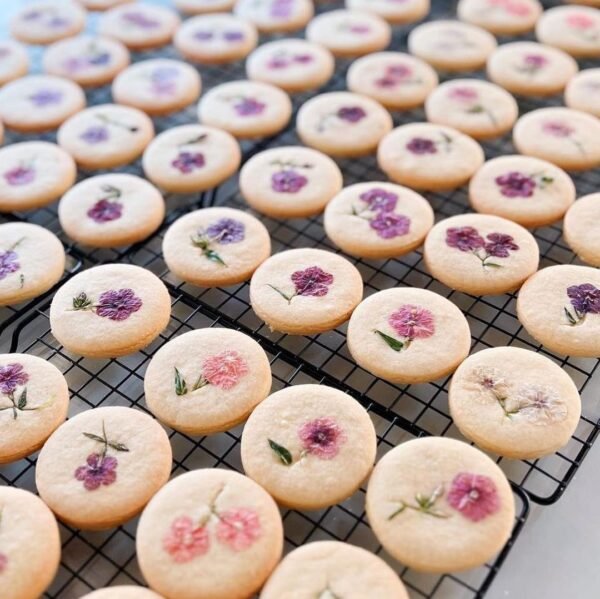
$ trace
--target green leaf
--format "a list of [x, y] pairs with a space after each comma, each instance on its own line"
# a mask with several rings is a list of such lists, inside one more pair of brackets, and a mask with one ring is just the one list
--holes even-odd
[[175, 367], [175, 390], [177, 396], [181, 396], [187, 394], [188, 391], [186, 382], [184, 378], [181, 374], [179, 370]]
[[374, 330], [374, 332], [382, 338], [392, 350], [399, 352], [406, 348], [404, 343], [386, 334], [379, 330]]
[[25, 408], [27, 404], [27, 388], [24, 388], [21, 394], [20, 395], [18, 402], [17, 407], [21, 410]]
[[293, 461], [293, 457], [289, 450], [281, 445], [270, 439], [268, 439], [269, 446], [274, 452], [282, 463], [287, 466], [291, 465]]
[[88, 307], [92, 305], [92, 301], [90, 300], [85, 292], [81, 292], [73, 299], [72, 304], [74, 310], [84, 310], [88, 308]]
[[90, 433], [83, 432], [83, 435], [88, 438], [97, 442], [104, 444], [105, 442], [104, 438], [101, 437], [101, 436]]
[[548, 185], [553, 183], [555, 178], [545, 175], [543, 176], [542, 176], [540, 180], [543, 185]]
[[564, 312], [570, 324], [573, 326], [577, 324], [577, 321], [572, 315], [566, 307], [564, 308]]
[[470, 108], [465, 112], [475, 114], [482, 113], [485, 111], [484, 107], [480, 105], [474, 105], [474, 106]]
[[220, 264], [224, 266], [227, 266], [218, 253], [211, 249], [206, 248], [208, 249], [205, 249], [204, 254], [208, 259], [212, 261]]
[[121, 452], [129, 452], [129, 448], [124, 444], [115, 442], [108, 442], [108, 445], [115, 450]]
[[485, 267], [496, 268], [502, 268], [502, 265], [500, 264], [488, 262], [484, 262], [483, 264]]

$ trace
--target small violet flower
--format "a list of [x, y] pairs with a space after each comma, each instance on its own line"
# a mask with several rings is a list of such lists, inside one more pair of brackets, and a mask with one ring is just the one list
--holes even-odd
[[430, 154], [435, 154], [438, 152], [437, 145], [434, 141], [424, 138], [414, 138], [406, 144], [406, 149], [412, 153], [417, 155]]
[[308, 178], [292, 169], [285, 169], [272, 174], [271, 181], [271, 186], [273, 190], [279, 193], [297, 193], [308, 184]]
[[9, 250], [4, 252], [0, 252], [0, 280], [5, 279], [8, 275], [18, 271], [21, 267], [18, 258], [18, 254], [13, 250]]
[[514, 241], [513, 237], [509, 235], [498, 233], [491, 233], [486, 236], [488, 242], [485, 243], [484, 248], [488, 255], [489, 256], [505, 258], [510, 256], [510, 251], [520, 250], [519, 247]]
[[118, 464], [117, 459], [111, 456], [102, 455], [97, 453], [93, 453], [88, 456], [86, 461], [86, 465], [78, 467], [75, 472], [75, 477], [78, 481], [82, 481], [86, 490], [91, 491], [98, 489], [101, 486], [107, 486], [112, 484], [116, 481], [117, 475], [116, 469]]
[[567, 294], [573, 307], [580, 315], [591, 314], [600, 314], [600, 290], [595, 285], [588, 283], [583, 284], [567, 287]]
[[395, 209], [398, 199], [398, 195], [381, 188], [373, 188], [361, 194], [360, 199], [368, 205], [369, 209], [373, 211], [391, 212]]
[[508, 198], [525, 197], [532, 197], [536, 188], [536, 181], [530, 176], [516, 171], [512, 171], [495, 178], [495, 182], [500, 188], [501, 194]]
[[109, 139], [110, 135], [108, 128], [99, 124], [98, 126], [91, 126], [87, 128], [84, 132], [79, 135], [80, 138], [88, 143], [93, 145], [101, 143]]
[[451, 227], [447, 229], [446, 236], [446, 244], [463, 252], [470, 252], [484, 247], [485, 241], [474, 227], [468, 226], [462, 227]]
[[29, 96], [29, 100], [37, 107], [44, 107], [54, 105], [60, 103], [63, 98], [63, 94], [60, 90], [50, 89], [40, 89]]
[[370, 220], [370, 227], [377, 232], [378, 236], [384, 239], [392, 239], [399, 236], [405, 235], [409, 232], [411, 222], [409, 218], [403, 215], [396, 214], [392, 212], [380, 212], [374, 218]]
[[119, 202], [106, 199], [101, 199], [94, 204], [87, 212], [87, 216], [97, 223], [100, 224], [117, 220], [122, 217], [123, 205]]
[[191, 173], [195, 170], [199, 169], [205, 166], [205, 158], [203, 154], [199, 152], [181, 151], [177, 157], [177, 158], [172, 161], [171, 165], [182, 173], [187, 174]]
[[346, 121], [350, 123], [356, 123], [364, 119], [367, 115], [366, 111], [362, 107], [356, 106], [351, 107], [341, 107], [336, 113], [338, 118], [342, 120]]
[[18, 387], [26, 384], [29, 380], [29, 375], [24, 371], [24, 367], [20, 364], [16, 363], [12, 363], [0, 367], [0, 392], [4, 394], [12, 394]]
[[303, 451], [307, 454], [313, 455], [321, 459], [328, 460], [335, 458], [339, 452], [341, 446], [346, 440], [346, 434], [334, 420], [330, 418], [317, 418], [303, 424], [298, 430], [298, 434], [303, 446]]
[[124, 288], [126, 289], [113, 290], [102, 293], [99, 297], [98, 303], [95, 305], [97, 315], [115, 321], [122, 321], [127, 319], [134, 313], [140, 310], [142, 306], [142, 300], [136, 296], [132, 289]]
[[333, 284], [334, 278], [332, 274], [326, 272], [316, 265], [303, 270], [294, 272], [291, 276], [292, 282], [294, 283], [296, 295], [305, 296], [322, 297], [328, 294], [330, 284]]
[[262, 114], [266, 108], [266, 104], [255, 99], [247, 97], [243, 97], [234, 104], [234, 108], [236, 112], [239, 116], [254, 116]]
[[231, 218], [222, 218], [207, 227], [206, 232], [211, 241], [216, 241], [222, 245], [226, 245], [243, 241], [245, 237], [245, 227], [243, 223]]

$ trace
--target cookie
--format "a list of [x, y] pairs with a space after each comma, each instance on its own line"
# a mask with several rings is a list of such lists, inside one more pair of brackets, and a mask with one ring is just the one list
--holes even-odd
[[283, 544], [283, 528], [280, 514], [274, 501], [264, 490], [250, 479], [235, 472], [221, 469], [201, 469], [178, 476], [162, 489], [150, 502], [144, 511], [138, 525], [136, 542], [139, 565], [151, 588], [164, 595], [181, 599], [194, 599], [202, 595], [214, 599], [241, 599], [255, 595], [281, 558]]
[[20, 222], [12, 222], [0, 225], [0, 305], [13, 305], [43, 294], [55, 285], [63, 276], [65, 265], [65, 255], [63, 246], [55, 235], [41, 226]]
[[600, 120], [589, 114], [568, 108], [558, 107], [549, 107], [531, 111], [521, 117], [517, 122], [513, 131], [513, 144], [520, 153], [549, 161], [564, 169], [576, 171], [594, 168], [600, 165]]
[[362, 10], [371, 12], [383, 18], [390, 23], [397, 25], [413, 23], [422, 19], [429, 13], [430, 7], [430, 0], [400, 0], [400, 3], [396, 0], [346, 0], [345, 4], [348, 9], [357, 10]]
[[130, 61], [129, 53], [126, 47], [118, 41], [110, 38], [97, 36], [84, 35], [56, 42], [47, 48], [43, 56], [43, 68], [46, 73], [70, 79], [85, 87], [97, 87], [110, 83], [119, 72], [126, 68]]
[[205, 64], [223, 64], [238, 61], [247, 56], [256, 46], [258, 42], [258, 34], [255, 26], [249, 22], [232, 14], [223, 13], [203, 15], [186, 19], [176, 32], [174, 39], [174, 45], [181, 55], [190, 61]]
[[0, 43], [0, 86], [26, 75], [29, 69], [29, 60], [27, 51], [23, 45], [11, 40], [2, 40]]
[[600, 270], [591, 267], [571, 265], [558, 265], [544, 268], [531, 277], [522, 287], [517, 300], [517, 313], [519, 320], [530, 335], [547, 349], [558, 354], [586, 357], [600, 357]]
[[309, 599], [313, 597], [372, 597], [402, 599], [408, 599], [409, 595], [397, 574], [380, 558], [365, 549], [349, 544], [336, 541], [319, 541], [308, 543], [297, 548], [287, 555], [277, 567], [263, 588], [260, 595], [260, 599]]
[[260, 32], [268, 34], [277, 33], [286, 33], [302, 29], [314, 15], [314, 6], [312, 0], [237, 0], [234, 7], [234, 14], [254, 24]]
[[250, 285], [250, 301], [254, 311], [272, 330], [294, 335], [310, 335], [332, 330], [347, 320], [362, 298], [363, 292], [363, 281], [357, 268], [347, 260], [336, 254], [322, 250], [304, 248], [284, 251], [274, 255], [262, 264], [253, 275]]
[[437, 69], [451, 72], [468, 71], [476, 70], [484, 66], [491, 53], [495, 50], [497, 43], [493, 35], [479, 27], [458, 21], [448, 20], [436, 20], [418, 26], [411, 31], [408, 37], [408, 48], [411, 53], [424, 60]]
[[149, 117], [143, 112], [135, 108], [113, 104], [104, 104], [91, 107], [75, 115], [66, 121], [60, 128], [57, 135], [58, 144], [70, 154], [81, 167], [90, 170], [112, 168], [130, 163], [140, 156], [154, 136], [154, 126]]
[[54, 430], [66, 419], [69, 402], [69, 392], [66, 380], [57, 368], [45, 360], [34, 355], [16, 354], [0, 354], [0, 464], [10, 463], [32, 454], [39, 449]]
[[162, 597], [153, 591], [144, 587], [128, 585], [121, 586], [113, 586], [93, 591], [81, 597], [81, 599], [163, 599]]
[[330, 10], [316, 16], [308, 25], [306, 29], [306, 36], [309, 41], [319, 44], [329, 49], [335, 57], [348, 58], [362, 56], [385, 49], [391, 43], [391, 28], [382, 18], [370, 12], [355, 10]]
[[255, 81], [239, 80], [219, 84], [206, 93], [200, 101], [198, 107], [198, 117], [203, 124], [216, 127], [227, 131], [236, 137], [242, 139], [272, 136], [284, 129], [290, 120], [292, 112], [292, 105], [288, 95], [278, 88], [269, 84]]
[[94, 11], [100, 11], [107, 10], [116, 6], [135, 1], [133, 0], [77, 0], [83, 7], [89, 10]]
[[589, 113], [600, 118], [600, 68], [583, 70], [572, 78], [567, 85], [565, 93], [565, 103], [570, 108]]
[[181, 12], [188, 15], [192, 15], [230, 11], [234, 6], [236, 0], [174, 0], [175, 7]]
[[87, 269], [68, 280], [55, 294], [50, 309], [50, 322], [53, 335], [68, 351], [88, 357], [101, 358], [112, 358], [132, 353], [150, 344], [163, 330], [169, 322], [171, 301], [166, 287], [153, 273], [140, 267], [126, 264], [106, 264]]
[[0, 212], [19, 212], [41, 207], [47, 205], [55, 200], [74, 184], [77, 173], [75, 163], [69, 154], [53, 143], [41, 141], [31, 141], [12, 144], [0, 149], [0, 163], [2, 171], [0, 175]]
[[284, 39], [263, 44], [250, 55], [246, 63], [246, 72], [249, 79], [272, 84], [290, 93], [297, 93], [316, 89], [328, 82], [334, 73], [335, 63], [333, 56], [327, 49], [319, 45], [299, 39]]
[[46, 75], [29, 75], [8, 83], [0, 89], [0, 118], [5, 126], [23, 133], [36, 133], [55, 129], [71, 116], [84, 108], [86, 104], [86, 99], [82, 89], [75, 83], [67, 79]]
[[379, 166], [392, 181], [416, 189], [435, 190], [456, 188], [466, 183], [484, 162], [484, 153], [480, 145], [470, 137], [452, 128], [428, 123], [411, 123], [397, 128], [383, 138], [378, 148], [377, 158]]
[[251, 207], [261, 213], [276, 218], [292, 218], [305, 217], [321, 213], [328, 202], [341, 190], [343, 183], [342, 173], [337, 165], [332, 159], [316, 150], [299, 146], [282, 146], [263, 151], [255, 155], [246, 162], [240, 173], [239, 185], [241, 194]]
[[408, 253], [420, 246], [434, 222], [434, 213], [426, 199], [407, 188], [385, 182], [366, 182], [352, 185], [345, 188], [330, 201], [325, 210], [324, 227], [328, 238], [345, 253], [362, 258], [379, 259], [395, 258]]
[[543, 7], [538, 0], [459, 0], [457, 7], [457, 14], [459, 19], [485, 29], [496, 35], [519, 35], [532, 30], [543, 11]]
[[563, 228], [563, 234], [568, 244], [581, 260], [593, 266], [600, 267], [600, 193], [593, 193], [580, 198], [570, 207], [565, 216]]
[[417, 571], [442, 573], [466, 570], [482, 565], [500, 551], [510, 536], [515, 516], [515, 505], [510, 485], [502, 471], [487, 455], [463, 442], [448, 438], [426, 437], [405, 442], [388, 452], [376, 465], [367, 489], [366, 508], [369, 522], [378, 540], [389, 554], [406, 566]]
[[452, 127], [467, 134], [476, 139], [487, 139], [501, 136], [512, 128], [519, 115], [519, 108], [513, 96], [500, 87], [492, 83], [475, 79], [456, 79], [440, 84], [428, 97], [425, 103], [425, 111], [428, 121], [435, 123]]
[[436, 72], [424, 61], [406, 54], [398, 52], [383, 52], [372, 54], [361, 58], [353, 62], [347, 73], [347, 86], [350, 91], [363, 94], [372, 98], [391, 110], [407, 110], [421, 106], [429, 94], [438, 85], [438, 78]]
[[112, 86], [112, 95], [115, 102], [137, 108], [151, 115], [166, 115], [183, 109], [197, 100], [201, 90], [201, 79], [196, 69], [181, 61], [169, 59], [160, 58], [137, 62], [124, 70], [115, 80]]
[[318, 510], [340, 503], [352, 495], [369, 475], [376, 457], [377, 441], [374, 427], [367, 412], [355, 399], [336, 389], [322, 385], [298, 385], [283, 389], [271, 395], [253, 411], [243, 430], [241, 445], [241, 458], [245, 473], [263, 487], [279, 504], [301, 510]]
[[575, 200], [576, 191], [572, 179], [563, 170], [547, 161], [532, 157], [516, 155], [508, 155], [494, 158], [486, 162], [473, 177], [469, 186], [469, 199], [472, 208], [478, 212], [499, 216], [516, 222], [528, 228], [534, 228], [551, 224], [561, 219], [567, 210]]
[[233, 175], [238, 169], [241, 159], [241, 151], [238, 143], [229, 133], [216, 128], [193, 124], [189, 124], [171, 128], [158, 135], [144, 152], [143, 166], [146, 177], [158, 186], [167, 191], [177, 193], [191, 193], [204, 191], [216, 187]]
[[111, 528], [126, 522], [139, 513], [150, 499], [169, 479], [172, 462], [172, 452], [168, 436], [158, 422], [140, 410], [114, 406], [96, 408], [79, 413], [58, 428], [47, 441], [39, 455], [36, 468], [36, 485], [41, 497], [60, 520], [74, 527], [86, 530], [99, 530]]
[[44, 503], [34, 494], [24, 490], [2, 485], [0, 489], [0, 504], [2, 516], [0, 523], [0, 571], [3, 587], [3, 599], [36, 599], [41, 596], [53, 580], [58, 570], [61, 553], [61, 544], [58, 526], [52, 513]]
[[391, 116], [380, 104], [368, 97], [348, 92], [331, 92], [318, 95], [302, 104], [297, 116], [297, 133], [303, 143], [332, 156], [345, 157], [359, 157], [373, 153], [384, 136], [391, 131], [393, 124]]
[[112, 248], [125, 246], [144, 240], [157, 230], [163, 220], [165, 213], [165, 202], [160, 192], [152, 185], [142, 178], [129, 174], [112, 173], [84, 179], [67, 192], [61, 199], [58, 210], [58, 215], [62, 229], [71, 239], [80, 244], [92, 247], [107, 247]]

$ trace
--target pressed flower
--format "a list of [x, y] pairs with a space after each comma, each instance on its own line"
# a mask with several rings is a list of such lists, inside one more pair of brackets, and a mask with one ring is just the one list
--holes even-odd
[[482, 248], [485, 244], [484, 240], [475, 228], [470, 226], [465, 226], [461, 227], [451, 227], [446, 230], [446, 244], [463, 252], [470, 252]]
[[160, 26], [160, 22], [157, 20], [152, 18], [145, 14], [141, 11], [128, 11], [121, 15], [122, 20], [131, 25], [144, 29], [152, 29]]
[[549, 63], [549, 59], [543, 55], [539, 54], [526, 54], [523, 58], [523, 62], [525, 66], [529, 68], [534, 70], [538, 70], [544, 67]]
[[194, 38], [200, 41], [207, 41], [213, 39], [215, 35], [214, 32], [206, 30], [197, 30], [193, 35]]
[[177, 563], [185, 563], [190, 561], [199, 556], [206, 554], [209, 550], [210, 544], [209, 534], [206, 526], [202, 525], [196, 525], [190, 517], [186, 516], [182, 516], [175, 519], [172, 523], [169, 529], [163, 538], [162, 544], [163, 548], [173, 559]]
[[342, 428], [331, 418], [317, 418], [303, 424], [298, 431], [298, 436], [302, 444], [304, 453], [312, 455], [325, 460], [329, 460], [334, 458], [338, 455], [341, 446], [347, 439], [346, 435]]
[[101, 199], [94, 204], [87, 212], [87, 216], [96, 222], [100, 224], [117, 220], [122, 217], [123, 208], [123, 204], [119, 202], [106, 199]]
[[[226, 350], [215, 355], [209, 357], [205, 359], [202, 365], [202, 379], [208, 384], [214, 385], [224, 390], [229, 390], [236, 386], [242, 378], [249, 373], [249, 368], [245, 359], [236, 350]], [[198, 383], [194, 388], [199, 388]]]
[[338, 118], [342, 120], [346, 121], [350, 123], [356, 123], [364, 119], [367, 115], [366, 111], [362, 107], [356, 106], [352, 106], [350, 107], [341, 107], [336, 113]]
[[348, 27], [348, 30], [352, 33], [361, 35], [369, 33], [371, 30], [369, 26], [364, 24], [353, 24]]
[[109, 139], [110, 133], [107, 127], [100, 125], [96, 126], [91, 126], [87, 128], [84, 132], [79, 135], [79, 138], [85, 141], [90, 144], [94, 145], [105, 141]]
[[393, 212], [396, 206], [398, 199], [398, 195], [381, 188], [372, 188], [359, 196], [362, 201], [366, 203], [371, 211], [382, 212]]
[[600, 290], [595, 285], [588, 283], [583, 284], [567, 287], [567, 294], [570, 300], [571, 309], [565, 307], [564, 310], [569, 326], [575, 326], [581, 324], [585, 319], [587, 314], [600, 314]]
[[554, 389], [541, 385], [528, 384], [522, 386], [517, 390], [516, 397], [519, 415], [523, 417], [533, 424], [540, 425], [546, 425], [562, 421], [567, 417], [568, 410], [565, 403]]
[[95, 306], [97, 315], [115, 321], [122, 321], [127, 319], [134, 313], [140, 310], [143, 304], [141, 299], [136, 295], [132, 289], [126, 288], [124, 289], [106, 291], [100, 295], [97, 305]]
[[294, 7], [293, 4], [294, 0], [272, 0], [270, 7], [270, 15], [274, 18], [282, 19], [286, 19], [292, 16], [293, 11]]
[[583, 13], [575, 13], [567, 16], [566, 21], [569, 26], [576, 29], [583, 30], [587, 30], [594, 27], [596, 23], [594, 18]]
[[29, 100], [37, 107], [44, 107], [54, 105], [60, 103], [63, 97], [63, 93], [59, 90], [47, 88], [44, 88], [37, 91], [29, 96]]
[[293, 169], [285, 169], [272, 174], [271, 181], [271, 186], [274, 191], [281, 193], [296, 193], [308, 184], [308, 178]]
[[370, 227], [375, 230], [378, 236], [384, 239], [391, 239], [405, 235], [409, 232], [411, 222], [409, 218], [403, 215], [387, 212], [379, 212], [374, 218], [370, 219]]
[[19, 260], [18, 254], [13, 250], [9, 250], [4, 252], [0, 252], [0, 280], [4, 280], [7, 276], [20, 270], [21, 266], [18, 260]]
[[429, 139], [416, 137], [410, 140], [406, 145], [406, 149], [410, 151], [411, 153], [419, 155], [428, 154], [436, 154], [438, 151], [437, 145], [434, 141]]
[[222, 218], [207, 227], [206, 233], [212, 240], [222, 245], [227, 245], [243, 241], [245, 237], [245, 227], [243, 223], [237, 220], [230, 218]]
[[253, 545], [261, 536], [261, 525], [259, 517], [256, 511], [248, 508], [236, 508], [227, 510], [218, 514], [218, 520], [216, 532], [217, 539], [228, 546], [235, 551], [242, 551], [247, 549]]
[[533, 177], [517, 171], [512, 171], [495, 178], [495, 182], [500, 188], [501, 194], [508, 198], [523, 197], [532, 197], [536, 188], [536, 182]]
[[231, 42], [237, 42], [241, 41], [245, 39], [245, 35], [242, 31], [232, 30], [227, 30], [229, 31], [224, 31], [222, 36], [226, 41]]
[[454, 100], [470, 103], [478, 99], [479, 95], [477, 91], [473, 88], [465, 86], [460, 87], [455, 87], [451, 88], [448, 92], [448, 97]]
[[484, 247], [489, 256], [505, 258], [510, 256], [510, 251], [515, 251], [519, 250], [519, 246], [514, 242], [514, 238], [509, 235], [498, 233], [491, 233], [486, 236], [487, 241]]
[[174, 93], [176, 89], [176, 83], [179, 76], [179, 69], [171, 66], [160, 66], [153, 70], [150, 75], [151, 89], [157, 95], [170, 95]]
[[13, 394], [18, 387], [26, 384], [29, 380], [29, 376], [25, 371], [23, 365], [16, 363], [11, 363], [11, 364], [0, 366], [0, 392], [4, 394]]
[[456, 475], [451, 484], [451, 486], [446, 498], [449, 505], [471, 521], [478, 522], [497, 512], [500, 508], [500, 499], [498, 495], [495, 483], [491, 478], [484, 475], [463, 472]]
[[199, 152], [180, 151], [176, 159], [171, 162], [171, 165], [183, 174], [188, 174], [205, 166], [205, 158], [203, 154]]
[[527, 16], [531, 11], [530, 7], [525, 3], [518, 0], [488, 0], [488, 4], [492, 7], [501, 9], [510, 14], [517, 16]]
[[83, 482], [86, 490], [91, 491], [98, 489], [101, 486], [107, 486], [113, 484], [117, 478], [117, 474], [116, 470], [118, 463], [117, 459], [111, 456], [104, 456], [100, 454], [94, 453], [88, 456], [86, 460], [86, 465], [77, 468], [74, 475], [77, 480]]
[[266, 104], [257, 100], [253, 98], [247, 97], [243, 97], [238, 99], [234, 105], [234, 109], [239, 116], [254, 116], [262, 114], [266, 108]]
[[391, 314], [388, 319], [389, 324], [399, 336], [412, 340], [417, 339], [425, 339], [431, 337], [435, 331], [435, 320], [432, 312], [419, 306], [407, 304], [402, 306]]
[[5, 172], [3, 176], [8, 184], [12, 186], [18, 186], [25, 185], [32, 182], [35, 177], [35, 170], [30, 166], [20, 165]]
[[294, 287], [294, 291], [291, 295], [286, 293], [272, 285], [270, 287], [290, 303], [295, 296], [303, 296], [322, 297], [327, 295], [330, 286], [334, 281], [333, 275], [316, 266], [312, 266], [303, 270], [292, 273], [291, 278]]
[[574, 129], [565, 123], [560, 121], [547, 121], [543, 123], [543, 130], [544, 132], [556, 137], [568, 137], [572, 135], [575, 131]]

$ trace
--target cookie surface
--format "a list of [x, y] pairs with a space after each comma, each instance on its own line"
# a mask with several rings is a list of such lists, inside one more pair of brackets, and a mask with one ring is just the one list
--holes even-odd
[[0, 43], [0, 86], [26, 75], [29, 69], [29, 60], [27, 51], [23, 45], [11, 40], [2, 40]]
[[228, 11], [234, 7], [236, 0], [174, 0], [175, 7], [180, 11], [186, 14], [192, 15]]
[[345, 3], [348, 9], [368, 11], [381, 17], [395, 25], [412, 23], [425, 17], [428, 13], [430, 9], [430, 0], [401, 0], [400, 2], [392, 0], [346, 0]]
[[595, 69], [587, 69], [583, 70], [569, 81], [565, 91], [565, 102], [568, 107], [574, 109], [589, 113], [600, 118], [600, 68]]
[[107, 10], [116, 6], [135, 1], [133, 0], [78, 0], [78, 2], [88, 10], [96, 11], [100, 11]]
[[237, 0], [233, 10], [236, 15], [253, 23], [261, 33], [285, 33], [298, 30], [304, 27], [312, 17], [314, 13], [314, 6], [311, 0], [274, 0]]
[[459, 19], [481, 27], [497, 35], [517, 35], [532, 30], [543, 11], [543, 7], [538, 0], [460, 0], [457, 7], [457, 12]]
[[81, 599], [163, 599], [162, 597], [153, 591], [147, 588], [129, 585], [123, 586], [113, 586], [93, 591], [81, 597]]
[[569, 246], [583, 261], [593, 266], [600, 267], [600, 192], [581, 197], [570, 207], [565, 216], [563, 228], [563, 234]]

